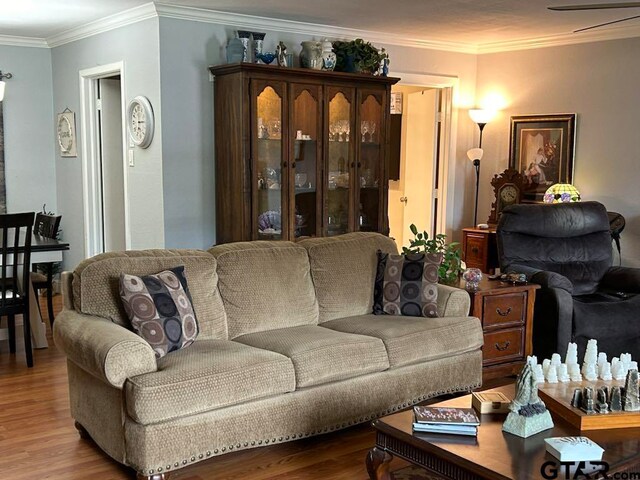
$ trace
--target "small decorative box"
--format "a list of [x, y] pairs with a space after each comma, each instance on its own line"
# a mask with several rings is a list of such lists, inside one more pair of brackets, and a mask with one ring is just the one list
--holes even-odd
[[500, 392], [488, 391], [484, 392], [472, 392], [472, 406], [479, 414], [505, 413], [509, 413], [510, 399]]
[[604, 449], [597, 444], [586, 437], [553, 437], [545, 439], [546, 449], [549, 453], [563, 462], [594, 461], [601, 461]]

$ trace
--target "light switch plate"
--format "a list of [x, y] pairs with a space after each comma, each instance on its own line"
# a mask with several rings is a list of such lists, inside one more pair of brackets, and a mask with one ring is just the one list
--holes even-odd
[[134, 159], [134, 151], [133, 149], [129, 149], [128, 152], [128, 161], [129, 167], [133, 167], [135, 166]]

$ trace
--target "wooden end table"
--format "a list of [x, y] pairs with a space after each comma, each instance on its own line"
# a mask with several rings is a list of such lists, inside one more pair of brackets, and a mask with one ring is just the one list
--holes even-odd
[[[470, 315], [477, 317], [481, 320], [484, 335], [483, 358], [483, 380], [515, 375], [520, 371], [526, 361], [526, 357], [532, 353], [532, 338], [534, 306], [536, 290], [541, 287], [536, 284], [526, 284], [516, 285], [495, 280], [489, 280], [485, 276], [482, 280], [477, 291], [469, 293], [471, 297], [471, 308]], [[464, 289], [466, 283], [462, 280], [459, 286]]]
[[[393, 480], [393, 474], [389, 472], [389, 463], [394, 455], [449, 480], [530, 480], [544, 478], [540, 470], [546, 462], [555, 462], [556, 467], [560, 468], [558, 461], [545, 450], [544, 438], [563, 436], [579, 436], [580, 432], [565, 421], [554, 416], [555, 427], [525, 439], [501, 431], [505, 416], [496, 414], [482, 415], [477, 437], [468, 437], [437, 434], [412, 433], [413, 412], [409, 410], [375, 420], [372, 424], [376, 431], [376, 446], [367, 454], [366, 465], [371, 480]], [[609, 464], [608, 474], [640, 472], [640, 427], [619, 429], [590, 431], [582, 433], [605, 449], [603, 460]], [[471, 394], [434, 404], [438, 406], [471, 407]], [[496, 388], [510, 398], [514, 398], [514, 384]], [[566, 478], [559, 468], [557, 478]]]

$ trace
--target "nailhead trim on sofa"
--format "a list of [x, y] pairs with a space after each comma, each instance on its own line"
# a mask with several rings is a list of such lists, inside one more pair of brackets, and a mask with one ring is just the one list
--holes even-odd
[[[239, 450], [253, 446], [265, 444], [275, 444], [298, 438], [304, 438], [344, 428], [378, 418], [411, 406], [428, 399], [447, 394], [469, 391], [479, 388], [482, 384], [474, 384], [472, 385], [458, 386], [445, 390], [433, 392], [398, 404], [390, 407], [383, 411], [366, 416], [357, 418], [316, 431], [288, 435], [284, 437], [247, 441], [235, 444], [235, 450]], [[196, 456], [191, 456], [190, 461], [185, 459], [180, 462], [176, 461], [173, 465], [178, 468], [181, 462], [183, 466], [212, 456], [212, 451], [208, 450], [203, 454], [201, 453]], [[213, 449], [213, 455], [215, 456], [221, 453], [234, 450], [234, 444]], [[151, 469], [147, 472], [141, 472], [142, 475], [152, 475], [155, 473], [161, 473], [163, 469], [170, 470], [171, 466], [170, 464], [165, 467], [159, 467], [156, 469]]]

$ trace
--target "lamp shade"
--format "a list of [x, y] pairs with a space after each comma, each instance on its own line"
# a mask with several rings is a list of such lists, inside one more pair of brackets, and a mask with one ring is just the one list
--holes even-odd
[[495, 111], [486, 109], [470, 109], [469, 114], [470, 118], [477, 124], [484, 124], [489, 123], [493, 119], [495, 115]]
[[477, 160], [481, 160], [483, 156], [483, 149], [479, 148], [473, 148], [467, 151], [467, 153], [468, 158], [472, 161]]
[[580, 192], [571, 184], [558, 183], [551, 186], [546, 192], [543, 199], [544, 203], [562, 203], [577, 202], [581, 200]]
[[5, 86], [5, 82], [4, 81], [0, 81], [0, 101], [2, 101], [4, 97]]

